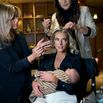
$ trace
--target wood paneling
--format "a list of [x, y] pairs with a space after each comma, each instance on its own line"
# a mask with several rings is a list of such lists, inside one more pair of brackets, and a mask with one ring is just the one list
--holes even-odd
[[[24, 3], [37, 2], [44, 2], [47, 1], [45, 2], [50, 1], [55, 1], [53, 0], [0, 0], [0, 4], [1, 2], [14, 3]], [[82, 3], [86, 3], [84, 4], [95, 7], [103, 7], [103, 0], [78, 0], [81, 1]]]
[[97, 34], [95, 38], [91, 39], [90, 38], [92, 48], [93, 56], [98, 58], [99, 60], [98, 67], [100, 71], [103, 71], [103, 22], [96, 22], [97, 30]]
[[96, 57], [100, 58], [99, 59], [99, 66], [100, 70], [103, 70], [103, 23], [99, 22], [96, 23], [97, 27], [97, 31], [96, 42]]

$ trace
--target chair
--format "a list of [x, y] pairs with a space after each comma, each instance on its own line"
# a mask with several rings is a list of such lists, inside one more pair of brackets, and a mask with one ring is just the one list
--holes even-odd
[[[84, 103], [83, 101], [83, 98], [88, 97], [92, 92], [94, 92], [94, 94], [96, 95], [96, 79], [94, 78], [99, 75], [99, 70], [97, 65], [98, 64], [98, 58], [95, 58], [95, 59], [83, 59], [83, 68], [85, 66], [85, 76], [84, 76], [84, 79], [82, 83], [85, 81], [84, 85], [85, 87], [83, 88], [84, 90], [82, 94], [83, 94], [83, 97], [81, 97], [82, 98], [80, 103]], [[86, 89], [84, 89], [84, 88], [87, 88], [87, 84], [89, 80], [91, 80], [91, 91], [88, 93], [86, 90]], [[88, 101], [87, 103], [89, 103]], [[86, 78], [85, 78], [86, 77]], [[86, 86], [85, 85], [86, 85]], [[86, 103], [86, 102], [85, 102]]]

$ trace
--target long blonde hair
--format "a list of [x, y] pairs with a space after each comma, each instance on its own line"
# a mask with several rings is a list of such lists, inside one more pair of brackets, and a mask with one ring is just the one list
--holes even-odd
[[1, 3], [3, 4], [1, 4], [0, 5], [0, 43], [5, 45], [9, 45], [11, 42], [12, 41], [14, 40], [14, 36], [11, 32], [10, 34], [11, 24], [11, 20], [15, 17], [13, 16], [18, 16], [14, 14], [18, 14], [19, 17], [19, 13], [16, 12], [20, 12], [17, 10], [19, 9], [14, 6], [10, 4]]

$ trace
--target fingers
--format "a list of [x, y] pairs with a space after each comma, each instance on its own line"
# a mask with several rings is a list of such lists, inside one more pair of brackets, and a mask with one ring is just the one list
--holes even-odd
[[36, 48], [32, 49], [32, 51], [35, 55], [36, 57], [40, 57], [44, 51], [44, 49], [40, 47], [34, 47]]
[[31, 56], [30, 54], [27, 58], [30, 63], [32, 63], [35, 59], [40, 57], [40, 56], [44, 55], [47, 49], [45, 49], [51, 47], [51, 42], [49, 41], [44, 41], [44, 39], [41, 39], [37, 44], [37, 46], [32, 49], [32, 51]]
[[44, 81], [48, 81], [52, 82], [52, 79], [54, 75], [50, 72], [40, 71], [40, 79]]
[[32, 54], [33, 52], [34, 56], [38, 58], [39, 57], [45, 54], [45, 53], [48, 47], [49, 49], [51, 46], [51, 41], [50, 40], [46, 41], [43, 40], [45, 39], [41, 39], [37, 44], [37, 46], [32, 49]]
[[66, 30], [69, 29], [73, 29], [73, 28], [75, 25], [75, 23], [71, 22], [67, 22], [69, 23], [66, 23], [64, 27], [62, 28]]
[[35, 96], [42, 96], [41, 87], [41, 85], [37, 82], [33, 81], [32, 84], [33, 91]]
[[46, 25], [51, 23], [51, 19], [44, 19], [44, 22]]
[[37, 47], [38, 45], [39, 47], [44, 40], [44, 38], [43, 38], [37, 43]]
[[51, 41], [46, 41], [41, 43], [41, 47], [45, 49], [46, 48], [51, 47]]
[[50, 47], [51, 45], [51, 41], [50, 40], [46, 41], [43, 40], [45, 39], [41, 39], [37, 44], [37, 47], [41, 47], [39, 48], [44, 47]]
[[50, 40], [46, 41], [43, 40], [43, 39], [39, 41], [36, 47], [38, 47], [35, 49], [40, 50], [42, 51], [42, 49], [44, 53], [46, 49], [47, 50], [48, 47], [49, 49], [52, 45], [51, 41]]
[[34, 95], [38, 97], [38, 96], [42, 96], [42, 94], [38, 88], [34, 88], [36, 89], [33, 89], [34, 93]]
[[45, 28], [49, 28], [49, 27], [51, 24], [51, 20], [49, 19], [44, 19], [44, 22], [43, 20], [42, 24], [44, 27]]

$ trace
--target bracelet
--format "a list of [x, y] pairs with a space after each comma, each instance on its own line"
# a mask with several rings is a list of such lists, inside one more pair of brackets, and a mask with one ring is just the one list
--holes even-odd
[[48, 34], [49, 30], [50, 29], [44, 29], [45, 34]]
[[81, 27], [81, 26], [77, 24], [76, 27], [78, 31]]
[[50, 36], [48, 35], [49, 31], [49, 29], [45, 29], [44, 31], [46, 35], [47, 38], [50, 39]]
[[90, 27], [86, 27], [88, 28], [88, 33], [86, 34], [82, 34], [85, 36], [89, 36], [91, 34], [91, 30]]

